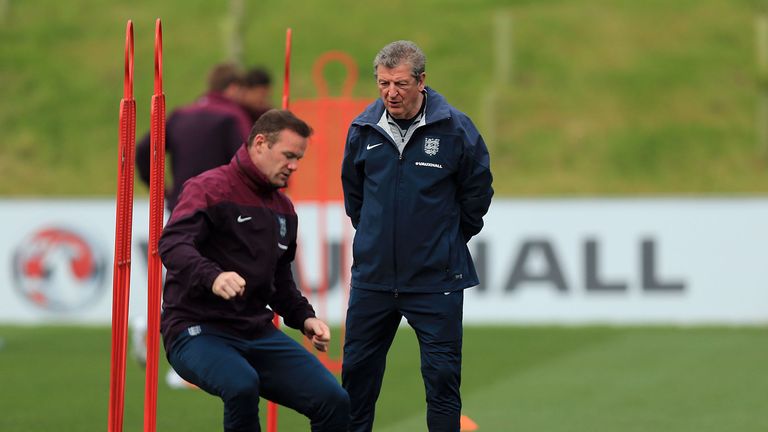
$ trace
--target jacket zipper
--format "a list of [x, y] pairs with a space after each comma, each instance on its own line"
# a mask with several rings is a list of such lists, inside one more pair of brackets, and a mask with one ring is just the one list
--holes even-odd
[[[404, 159], [403, 154], [410, 139], [405, 144], [402, 153], [394, 141], [395, 137], [390, 133], [387, 132], [377, 124], [372, 124], [374, 129], [380, 129], [385, 137], [389, 136], [392, 139], [392, 143], [399, 154], [398, 159], [398, 165], [396, 175], [396, 181], [395, 186], [396, 190], [396, 194], [394, 206], [393, 240], [393, 261], [394, 283], [394, 297], [397, 298], [399, 293], [397, 263], [397, 237], [396, 233], [397, 227], [397, 219], [399, 186]], [[416, 131], [424, 125], [417, 125], [410, 137], [411, 139]], [[405, 136], [400, 136], [401, 140], [405, 142]]]
[[396, 193], [394, 205], [394, 210], [393, 215], [394, 219], [393, 224], [393, 260], [394, 282], [394, 297], [397, 298], [399, 289], [398, 284], [399, 277], [398, 277], [397, 254], [397, 234], [396, 232], [398, 228], [397, 219], [401, 176], [404, 159], [403, 154], [399, 152], [396, 176], [395, 189]]

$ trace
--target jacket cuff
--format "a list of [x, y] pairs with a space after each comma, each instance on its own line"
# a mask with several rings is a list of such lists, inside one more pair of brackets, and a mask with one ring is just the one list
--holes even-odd
[[203, 274], [200, 282], [202, 286], [205, 291], [211, 291], [212, 289], [213, 283], [218, 276], [223, 272], [221, 269], [214, 265]]
[[304, 333], [304, 321], [309, 318], [316, 318], [314, 311], [306, 309], [302, 309], [288, 316], [283, 317], [284, 321], [287, 326], [298, 330]]

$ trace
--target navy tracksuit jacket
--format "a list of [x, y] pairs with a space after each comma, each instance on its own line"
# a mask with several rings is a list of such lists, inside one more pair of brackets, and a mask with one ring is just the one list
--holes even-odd
[[[422, 351], [422, 371], [427, 389], [429, 430], [457, 431], [460, 406], [459, 390], [461, 359], [461, 311], [464, 289], [479, 284], [478, 278], [466, 242], [481, 230], [493, 193], [488, 150], [482, 138], [470, 119], [447, 103], [439, 93], [425, 87], [426, 105], [418, 126], [408, 133], [393, 134], [382, 100], [377, 100], [351, 123], [341, 169], [346, 211], [356, 229], [353, 247], [352, 286], [347, 324], [343, 380], [352, 402], [352, 431], [370, 430], [387, 352], [401, 315], [416, 329]], [[397, 145], [399, 139], [406, 142], [401, 154]]]

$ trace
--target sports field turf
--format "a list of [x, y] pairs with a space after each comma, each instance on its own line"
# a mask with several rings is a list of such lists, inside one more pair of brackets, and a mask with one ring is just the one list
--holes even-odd
[[[469, 327], [465, 329], [463, 384], [464, 412], [479, 425], [479, 431], [623, 431], [760, 432], [768, 430], [768, 328], [577, 327]], [[110, 333], [109, 328], [0, 326], [0, 432], [105, 431], [108, 399]], [[378, 432], [425, 431], [423, 389], [419, 375], [417, 347], [413, 332], [403, 327], [392, 348], [374, 430]], [[158, 431], [212, 431], [221, 429], [221, 404], [217, 399], [195, 390], [172, 390], [161, 382], [158, 398]], [[128, 360], [125, 431], [141, 431], [143, 411], [143, 371], [135, 362]], [[307, 420], [291, 412], [280, 410], [280, 431], [308, 431]], [[167, 366], [162, 361], [161, 380]]]

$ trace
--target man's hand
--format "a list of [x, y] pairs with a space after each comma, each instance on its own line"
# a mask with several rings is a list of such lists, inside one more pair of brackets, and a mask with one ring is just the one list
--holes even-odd
[[312, 342], [315, 348], [320, 351], [323, 352], [327, 351], [328, 345], [331, 337], [329, 328], [322, 320], [315, 318], [307, 318], [304, 322], [304, 333]]
[[221, 272], [216, 278], [213, 283], [212, 292], [216, 295], [228, 300], [233, 298], [236, 296], [242, 296], [244, 293], [246, 281], [236, 272]]

